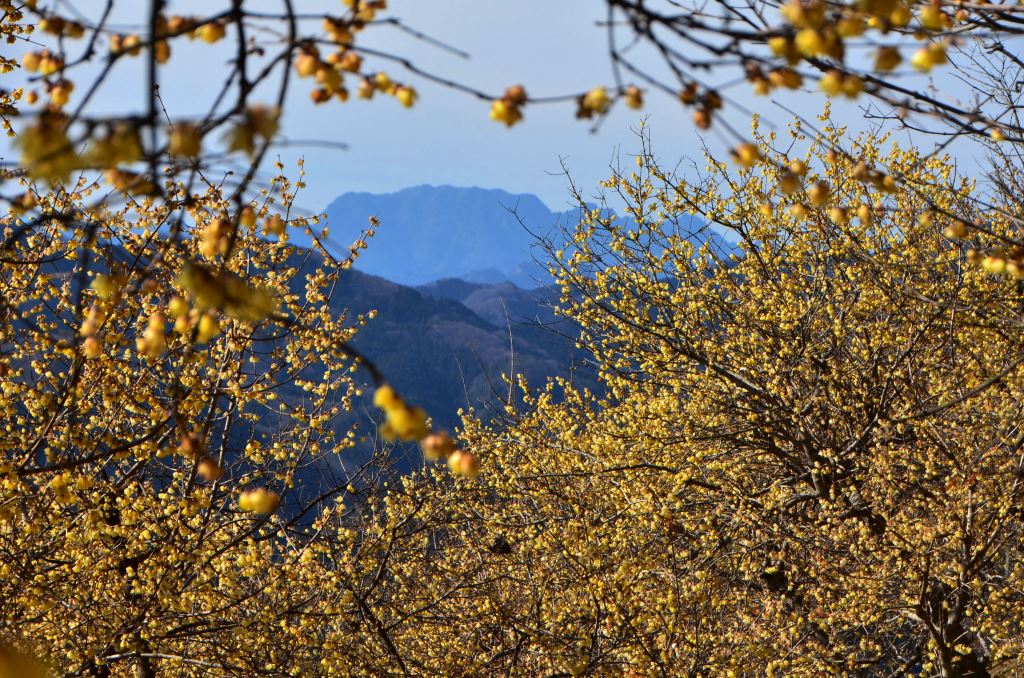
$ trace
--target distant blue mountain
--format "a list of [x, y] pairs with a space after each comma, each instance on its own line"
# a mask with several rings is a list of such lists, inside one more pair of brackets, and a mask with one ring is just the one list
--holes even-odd
[[[326, 208], [328, 223], [334, 233], [353, 233], [366, 226], [368, 217], [377, 216], [382, 224], [357, 261], [356, 269], [400, 284], [414, 287], [444, 279], [453, 279], [486, 284], [513, 283], [524, 290], [550, 285], [546, 254], [537, 246], [537, 237], [550, 236], [563, 229], [570, 230], [579, 221], [580, 211], [576, 208], [561, 212], [551, 211], [537, 196], [483, 188], [421, 185], [386, 194], [355, 192], [343, 193]], [[707, 229], [699, 216], [679, 215], [675, 224], [676, 231], [698, 242], [710, 241], [722, 252], [734, 251], [715, 228]], [[619, 228], [631, 228], [632, 220], [618, 218]], [[564, 242], [563, 237], [553, 237], [556, 243]], [[659, 251], [659, 245], [652, 244], [653, 251]], [[593, 237], [604, 238], [600, 231]]]
[[333, 232], [351, 232], [366, 225], [368, 216], [377, 216], [382, 224], [355, 265], [357, 269], [404, 285], [419, 285], [445, 278], [452, 278], [485, 283], [513, 282], [523, 288], [532, 288], [548, 282], [546, 268], [533, 261], [535, 239], [516, 217], [534, 233], [547, 234], [558, 226], [575, 223], [577, 211], [553, 212], [536, 195], [515, 194], [499, 189], [421, 185], [386, 194], [351, 192], [339, 196], [325, 210]]

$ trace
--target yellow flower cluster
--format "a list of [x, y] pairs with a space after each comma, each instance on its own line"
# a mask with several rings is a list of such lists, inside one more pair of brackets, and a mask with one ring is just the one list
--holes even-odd
[[430, 461], [435, 461], [446, 460], [455, 451], [455, 445], [453, 440], [447, 432], [441, 431], [432, 433], [422, 439], [420, 443], [425, 458]]
[[223, 470], [217, 461], [211, 457], [207, 456], [200, 459], [197, 465], [197, 473], [206, 480], [211, 482], [219, 479], [223, 474]]
[[[847, 5], [832, 6], [821, 0], [790, 0], [778, 10], [789, 25], [787, 32], [768, 39], [768, 45], [774, 56], [783, 58], [792, 66], [804, 60], [830, 58], [842, 64], [845, 59], [847, 39], [860, 37], [871, 29], [883, 33], [907, 29], [913, 20], [915, 3], [902, 0], [867, 0]], [[918, 37], [929, 41], [911, 57], [911, 65], [924, 73], [947, 61], [947, 40], [940, 36], [954, 26], [954, 18], [937, 2], [922, 2], [917, 7]], [[827, 71], [819, 81], [821, 89], [830, 95], [843, 94], [851, 98], [857, 97], [864, 89], [863, 79], [856, 74], [833, 69]], [[874, 70], [880, 73], [892, 72], [901, 62], [902, 58], [898, 48], [891, 45], [882, 45], [875, 50]], [[956, 22], [968, 20], [966, 12], [957, 12]], [[755, 89], [765, 90], [755, 79]]]
[[391, 386], [385, 384], [376, 389], [373, 400], [375, 406], [383, 410], [386, 418], [380, 429], [382, 437], [386, 440], [392, 440], [413, 441], [422, 439], [430, 432], [426, 413], [422, 408], [409, 406]]
[[218, 308], [232, 318], [245, 322], [256, 322], [265, 318], [277, 309], [278, 303], [270, 292], [266, 288], [252, 286], [239, 276], [229, 271], [213, 272], [198, 264], [185, 262], [177, 279], [178, 285], [190, 293], [198, 306], [202, 310]]
[[227, 136], [228, 150], [245, 152], [251, 156], [255, 151], [257, 142], [269, 143], [276, 136], [279, 126], [280, 111], [264, 106], [254, 105], [247, 108], [240, 122], [229, 131]]
[[599, 116], [605, 114], [611, 106], [612, 100], [606, 88], [601, 85], [590, 90], [578, 98], [577, 103], [577, 118], [588, 119], [596, 115]]
[[22, 130], [15, 140], [15, 144], [21, 151], [21, 162], [30, 176], [52, 183], [65, 182], [72, 172], [82, 167], [83, 163], [73, 147], [66, 130], [66, 119], [59, 113], [52, 112], [40, 115], [35, 124]]
[[[314, 77], [319, 87], [311, 92], [311, 98], [314, 103], [320, 104], [329, 101], [332, 96], [341, 101], [348, 101], [349, 91], [344, 85], [344, 73], [360, 74], [362, 70], [362, 58], [354, 51], [346, 47], [321, 59], [319, 51], [314, 47], [308, 47], [295, 59], [294, 68], [300, 77]], [[418, 94], [412, 86], [396, 82], [385, 72], [381, 71], [371, 75], [364, 75], [356, 90], [358, 98], [371, 99], [377, 91], [394, 97], [404, 107], [409, 108], [413, 106], [418, 98]]]
[[[975, 264], [980, 265], [983, 270], [995, 276], [1008, 276], [1015, 280], [1024, 280], [1024, 247], [997, 247], [992, 248], [983, 254], [975, 249], [968, 250], [967, 254], [968, 260]], [[950, 226], [946, 232], [947, 237], [958, 238], [967, 236], [966, 224], [958, 223]]]
[[722, 108], [722, 97], [717, 91], [709, 89], [701, 92], [696, 82], [689, 82], [678, 92], [678, 99], [685, 106], [694, 106], [693, 122], [700, 129], [707, 129], [711, 126], [714, 113]]
[[[499, 423], [464, 417], [459, 441], [485, 451], [495, 470], [470, 485], [417, 476], [389, 493], [378, 521], [391, 530], [415, 520], [419, 542], [391, 563], [407, 577], [388, 591], [409, 601], [394, 608], [435, 606], [401, 642], [435, 675], [474, 675], [494, 670], [495, 657], [515, 655], [498, 670], [533, 675], [838, 675], [884, 671], [895, 657], [907, 657], [910, 672], [964, 674], [1019, 664], [1018, 583], [991, 583], [990, 572], [1019, 581], [1024, 573], [1004, 565], [1021, 548], [1020, 520], [1008, 518], [1019, 504], [1019, 457], [989, 431], [1017, 431], [1021, 390], [1018, 338], [1003, 323], [1020, 316], [1017, 287], [963, 265], [963, 251], [941, 236], [968, 189], [939, 183], [950, 166], [912, 150], [883, 151], [875, 138], [855, 138], [860, 158], [831, 152], [846, 131], [833, 129], [802, 159], [787, 157], [770, 138], [757, 138], [739, 155], [756, 160], [750, 172], [710, 158], [708, 176], [684, 182], [656, 164], [645, 146], [641, 172], [619, 172], [608, 182], [643, 219], [624, 225], [582, 205], [580, 224], [568, 229], [557, 275], [564, 312], [585, 328], [579, 339], [599, 365], [605, 397], [560, 381], [534, 389], [521, 382], [523, 403]], [[525, 620], [544, 634], [477, 639], [469, 633], [439, 652], [429, 631], [439, 615], [455, 627], [485, 634], [486, 620]], [[739, 237], [727, 263], [722, 249], [680, 223], [695, 212]], [[453, 470], [474, 472], [448, 438], [432, 435], [420, 442], [427, 459], [447, 458]], [[810, 217], [797, 223], [781, 209], [763, 209], [779, 190]], [[975, 555], [978, 570], [963, 571], [963, 543], [987, 540], [995, 550]], [[916, 183], [889, 190], [877, 166]], [[1009, 219], [983, 227], [1002, 236], [1014, 232]], [[986, 390], [985, 382], [1009, 365], [1013, 376]], [[915, 608], [914, 618], [890, 614], [908, 600]], [[967, 307], [995, 314], [965, 316]], [[991, 521], [963, 521], [972, 512]]]
[[480, 464], [479, 457], [475, 454], [471, 452], [456, 449], [448, 456], [447, 461], [450, 470], [454, 473], [463, 475], [471, 479], [478, 477], [480, 469]]
[[155, 312], [149, 316], [146, 327], [142, 335], [137, 340], [136, 347], [139, 353], [151, 360], [158, 358], [163, 352], [166, 346], [165, 329], [165, 321], [162, 313]]
[[198, 125], [187, 122], [180, 122], [171, 128], [168, 135], [168, 153], [173, 156], [178, 157], [194, 158], [201, 154], [202, 134]]
[[239, 508], [244, 511], [265, 515], [275, 512], [280, 502], [280, 497], [276, 492], [262, 488], [256, 488], [242, 492], [239, 496], [238, 501]]
[[864, 87], [863, 80], [857, 75], [850, 73], [845, 73], [836, 69], [832, 69], [822, 76], [819, 82], [819, 87], [827, 94], [831, 96], [842, 94], [850, 98], [856, 98], [863, 91]]
[[480, 461], [477, 454], [456, 448], [454, 440], [446, 431], [430, 432], [426, 414], [421, 408], [409, 406], [390, 385], [385, 384], [376, 389], [373, 400], [375, 405], [384, 411], [386, 418], [380, 429], [382, 437], [386, 440], [419, 441], [425, 459], [429, 461], [446, 461], [451, 472], [471, 479], [476, 478], [480, 470]]
[[623, 96], [628, 108], [636, 110], [641, 109], [644, 104], [643, 91], [634, 85], [630, 85], [626, 89]]
[[234, 231], [234, 226], [231, 221], [224, 217], [217, 217], [210, 220], [202, 232], [202, 240], [201, 251], [206, 258], [212, 259], [218, 255], [225, 255], [228, 251], [228, 246]]
[[114, 125], [104, 135], [91, 140], [86, 150], [82, 161], [84, 165], [93, 167], [114, 169], [115, 165], [135, 163], [143, 157], [143, 150], [139, 135], [138, 127], [132, 124], [122, 122]]
[[493, 101], [490, 111], [490, 119], [510, 127], [522, 120], [522, 108], [529, 99], [523, 85], [516, 85], [506, 89], [504, 96]]

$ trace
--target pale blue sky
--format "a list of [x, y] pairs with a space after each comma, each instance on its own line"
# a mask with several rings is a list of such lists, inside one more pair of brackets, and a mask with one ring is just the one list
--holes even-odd
[[[317, 211], [344, 191], [386, 192], [422, 183], [484, 186], [536, 194], [554, 209], [564, 208], [568, 199], [564, 177], [555, 176], [564, 157], [578, 184], [592, 193], [618, 151], [628, 154], [637, 148], [634, 130], [646, 116], [658, 155], [673, 166], [682, 157], [700, 158], [702, 142], [719, 155], [733, 142], [720, 132], [698, 135], [690, 121], [690, 111], [661, 93], [651, 93], [644, 112], [618, 107], [594, 134], [587, 123], [575, 120], [573, 103], [527, 107], [525, 121], [510, 130], [488, 119], [488, 103], [421, 80], [379, 60], [367, 59], [367, 68], [385, 68], [396, 78], [413, 84], [422, 96], [414, 110], [403, 109], [390, 97], [314, 106], [307, 98], [313, 81], [295, 81], [283, 128], [286, 137], [347, 143], [349, 151], [311, 146], [280, 149], [280, 156], [289, 165], [300, 155], [306, 158], [308, 188], [299, 200], [305, 208]], [[594, 24], [604, 16], [605, 4], [596, 0], [390, 0], [388, 15], [400, 18], [411, 27], [438, 38], [472, 55], [468, 60], [415, 40], [394, 28], [382, 27], [367, 31], [361, 45], [405, 55], [420, 67], [486, 91], [499, 93], [510, 84], [523, 83], [533, 97], [565, 94], [612, 82], [604, 29]], [[178, 41], [169, 67], [164, 70], [163, 95], [172, 119], [203, 113], [225, 75], [231, 46]], [[140, 60], [121, 64], [102, 94], [101, 106], [110, 110], [141, 109], [145, 87]], [[743, 104], [763, 114], [767, 121], [785, 124], [791, 117], [768, 98], [754, 97], [744, 82], [728, 91]], [[228, 8], [227, 1], [171, 0], [168, 13], [207, 14]], [[784, 104], [813, 119], [825, 99], [817, 94], [783, 93]], [[123, 3], [113, 24], [126, 30], [140, 22], [147, 3]], [[857, 105], [837, 101], [835, 115], [857, 127], [865, 125]], [[338, 0], [296, 0], [297, 10], [312, 13], [337, 10]], [[740, 130], [749, 129], [749, 116], [733, 108], [727, 118]], [[662, 68], [657, 56], [638, 54], [637, 60], [659, 75]], [[97, 0], [68, 3], [92, 16], [103, 4]], [[279, 2], [266, 0], [252, 5], [278, 12]]]

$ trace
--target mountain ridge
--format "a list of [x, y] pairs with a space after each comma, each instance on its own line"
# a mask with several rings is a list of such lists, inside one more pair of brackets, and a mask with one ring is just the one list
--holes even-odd
[[[364, 229], [368, 218], [376, 217], [379, 222], [369, 247], [361, 253], [355, 264], [356, 269], [411, 287], [426, 285], [438, 280], [455, 278], [471, 282], [490, 283], [512, 282], [522, 289], [543, 287], [550, 280], [548, 256], [541, 243], [547, 237], [559, 244], [562, 239], [553, 236], [572, 229], [582, 216], [579, 206], [560, 211], [553, 210], [533, 194], [512, 192], [498, 188], [419, 184], [388, 193], [356, 191], [342, 193], [325, 208], [327, 222], [334, 231], [350, 232]], [[715, 242], [725, 252], [734, 248], [713, 225], [709, 227], [699, 216], [682, 214], [674, 217], [675, 227], [688, 237]], [[615, 219], [620, 228], [633, 229], [637, 225], [627, 216], [618, 216], [608, 207], [601, 207], [602, 214]], [[587, 208], [596, 209], [599, 205], [588, 204]]]
[[537, 287], [547, 276], [546, 268], [533, 259], [537, 251], [534, 233], [545, 235], [574, 219], [579, 210], [553, 211], [536, 196], [528, 193], [513, 193], [503, 189], [423, 184], [388, 193], [347, 192], [340, 195], [326, 207], [327, 220], [334, 230], [361, 227], [371, 215], [381, 221], [369, 248], [359, 257], [355, 268], [413, 287], [446, 277], [483, 282], [511, 281], [523, 288]]

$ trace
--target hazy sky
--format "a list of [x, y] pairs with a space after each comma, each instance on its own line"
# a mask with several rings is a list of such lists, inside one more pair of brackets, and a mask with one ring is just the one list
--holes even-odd
[[[344, 190], [388, 191], [423, 183], [485, 186], [537, 194], [553, 209], [566, 205], [566, 180], [558, 175], [563, 157], [579, 185], [590, 189], [609, 174], [609, 164], [620, 150], [627, 154], [638, 147], [634, 130], [646, 116], [659, 156], [672, 163], [684, 156], [700, 158], [702, 138], [718, 153], [728, 149], [720, 132], [699, 136], [690, 121], [691, 111], [665, 95], [650, 92], [647, 108], [640, 112], [618, 106], [594, 134], [588, 121], [576, 121], [573, 103], [527, 106], [524, 121], [510, 129], [488, 119], [488, 103], [409, 77], [422, 96], [415, 109], [405, 110], [393, 100], [314, 106], [305, 99], [307, 83], [300, 83], [286, 131], [295, 136], [336, 139], [350, 144], [348, 152], [304, 150], [310, 177], [309, 203], [320, 205]], [[594, 0], [531, 0], [482, 2], [478, 0], [391, 0], [390, 13], [416, 29], [439, 38], [471, 55], [467, 60], [410, 39], [397, 31], [383, 30], [370, 34], [367, 44], [407, 55], [419, 66], [489, 92], [501, 93], [507, 85], [522, 83], [533, 97], [582, 91], [596, 85], [613, 83], [604, 28], [595, 25], [604, 16], [605, 4]], [[783, 125], [790, 117], [765, 99], [752, 97], [745, 82], [729, 91], [744, 103]], [[795, 97], [789, 103], [805, 100], [803, 114], [820, 111], [821, 97]], [[657, 57], [641, 55], [640, 61], [660, 75], [663, 69]], [[749, 117], [734, 111], [729, 118], [741, 129], [749, 129]], [[388, 69], [401, 78], [401, 69]]]
[[[303, 207], [318, 211], [338, 194], [348, 191], [386, 192], [422, 183], [484, 186], [537, 194], [554, 210], [567, 204], [566, 180], [557, 174], [563, 157], [578, 184], [592, 193], [618, 151], [626, 155], [638, 148], [634, 130], [646, 116], [658, 156], [671, 164], [686, 156], [700, 160], [702, 142], [721, 154], [732, 144], [718, 131], [699, 136], [690, 121], [690, 111], [671, 98], [652, 92], [642, 113], [618, 106], [595, 134], [587, 122], [575, 121], [573, 103], [526, 107], [524, 122], [510, 129], [488, 119], [488, 103], [424, 81], [382, 61], [367, 58], [368, 69], [385, 68], [396, 78], [414, 84], [422, 99], [409, 111], [389, 97], [314, 106], [308, 98], [312, 80], [294, 81], [283, 132], [294, 139], [348, 143], [348, 151], [307, 145], [280, 149], [281, 158], [289, 164], [301, 155], [306, 159], [308, 188], [299, 200]], [[469, 54], [468, 60], [412, 38], [390, 26], [368, 30], [362, 45], [406, 56], [421, 68], [490, 92], [501, 93], [506, 86], [522, 82], [533, 97], [563, 94], [612, 83], [605, 30], [595, 25], [604, 16], [605, 4], [596, 0], [390, 0], [388, 14]], [[163, 70], [162, 90], [171, 118], [202, 114], [224, 78], [232, 46], [177, 41], [170, 65]], [[141, 59], [121, 64], [99, 99], [102, 108], [141, 110], [145, 89]], [[771, 122], [785, 124], [792, 117], [769, 99], [752, 96], [745, 82], [727, 91]], [[785, 92], [784, 103], [810, 118], [822, 109], [822, 96]], [[168, 13], [207, 14], [226, 8], [229, 3], [170, 0]], [[140, 21], [147, 2], [123, 2], [113, 26], [127, 31]], [[313, 13], [338, 10], [339, 0], [295, 0], [298, 11]], [[865, 125], [856, 104], [839, 103], [836, 115], [858, 127]], [[95, 17], [103, 4], [98, 0], [63, 4]], [[749, 116], [733, 108], [728, 119], [743, 131], [749, 128]], [[638, 54], [638, 60], [660, 75], [659, 59]], [[251, 5], [279, 12], [280, 2], [267, 0]]]

